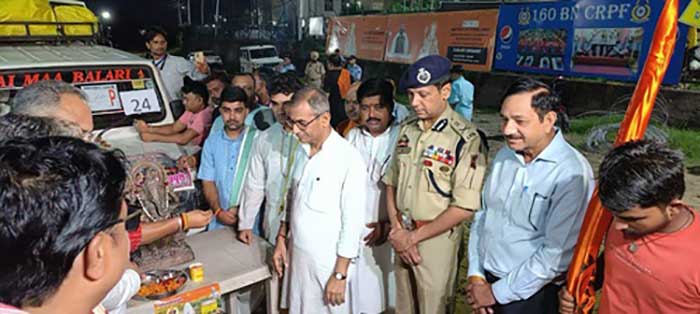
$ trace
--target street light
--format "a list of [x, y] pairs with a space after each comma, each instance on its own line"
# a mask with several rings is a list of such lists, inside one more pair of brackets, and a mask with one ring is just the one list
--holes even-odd
[[102, 11], [100, 15], [101, 15], [101, 16], [104, 20], [109, 21], [111, 18], [111, 13], [109, 11], [103, 10], [105, 11]]

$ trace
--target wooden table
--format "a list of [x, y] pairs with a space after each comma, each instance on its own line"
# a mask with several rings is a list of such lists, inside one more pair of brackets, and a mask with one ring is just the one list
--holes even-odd
[[[269, 243], [258, 237], [254, 237], [253, 243], [249, 246], [238, 241], [233, 230], [228, 227], [214, 231], [201, 233], [189, 237], [185, 240], [191, 247], [195, 256], [195, 262], [203, 263], [205, 280], [199, 283], [187, 282], [182, 292], [190, 291], [199, 287], [215, 283], [219, 283], [224, 300], [231, 314], [235, 314], [235, 307], [231, 303], [236, 301], [234, 295], [236, 291], [256, 283], [265, 282], [267, 313], [274, 314], [278, 313], [278, 295], [279, 284], [277, 278], [272, 272], [268, 263], [271, 250]], [[152, 314], [154, 309], [152, 301], [138, 301], [132, 299], [128, 305], [127, 314]], [[172, 269], [185, 269], [188, 265], [179, 265]]]

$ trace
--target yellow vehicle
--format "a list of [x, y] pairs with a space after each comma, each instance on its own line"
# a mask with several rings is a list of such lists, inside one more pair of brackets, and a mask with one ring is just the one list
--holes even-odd
[[0, 5], [0, 108], [0, 112], [7, 111], [9, 102], [20, 88], [41, 80], [62, 80], [73, 84], [85, 92], [92, 110], [96, 133], [103, 134], [103, 139], [114, 147], [124, 150], [127, 155], [162, 152], [175, 159], [187, 150], [174, 144], [143, 143], [132, 126], [134, 118], [157, 124], [166, 124], [174, 121], [171, 105], [158, 71], [150, 61], [134, 54], [98, 44], [99, 38], [97, 19], [82, 1], [66, 0], [1, 0]]

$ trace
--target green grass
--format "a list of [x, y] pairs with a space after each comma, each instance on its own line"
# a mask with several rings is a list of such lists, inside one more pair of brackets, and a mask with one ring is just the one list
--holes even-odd
[[681, 150], [685, 155], [685, 162], [686, 166], [696, 166], [700, 165], [700, 131], [696, 130], [670, 128], [666, 130], [669, 134], [669, 142], [671, 147]]
[[[700, 135], [700, 130], [685, 129], [661, 126], [657, 123], [651, 122], [656, 126], [666, 131], [668, 135], [668, 143], [672, 148], [681, 150], [685, 156], [685, 162], [686, 166], [696, 166], [700, 165]], [[624, 116], [620, 114], [614, 115], [592, 116], [574, 119], [571, 122], [570, 130], [567, 134], [567, 138], [572, 137], [574, 145], [582, 149], [585, 144], [585, 137], [588, 131], [596, 126], [606, 124], [620, 122]]]
[[592, 116], [571, 120], [570, 129], [568, 132], [569, 133], [584, 135], [591, 129], [596, 126], [607, 124], [621, 122], [623, 115], [614, 114], [616, 115]]

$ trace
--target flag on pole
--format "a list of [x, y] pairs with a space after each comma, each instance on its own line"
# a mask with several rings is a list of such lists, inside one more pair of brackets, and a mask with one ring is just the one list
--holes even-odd
[[[678, 10], [679, 0], [667, 0], [657, 22], [652, 41], [645, 64], [621, 125], [615, 142], [616, 146], [629, 141], [643, 138], [647, 126], [652, 112], [655, 100], [674, 51], [678, 29]], [[575, 297], [579, 313], [591, 314], [595, 303], [595, 292], [592, 285], [596, 270], [596, 263], [603, 238], [609, 227], [612, 220], [611, 214], [601, 206], [597, 187], [587, 209], [568, 274], [567, 290]], [[691, 5], [700, 6], [699, 0], [692, 0]]]

